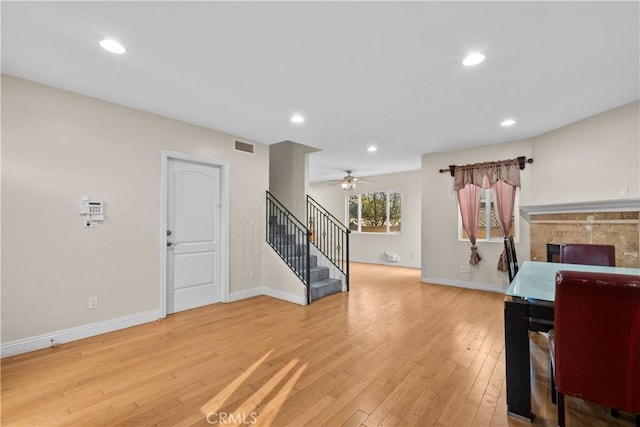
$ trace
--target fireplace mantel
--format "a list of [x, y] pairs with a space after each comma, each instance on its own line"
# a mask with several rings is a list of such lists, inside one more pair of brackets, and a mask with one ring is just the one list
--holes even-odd
[[580, 213], [611, 212], [631, 212], [640, 211], [640, 198], [625, 198], [623, 199], [618, 199], [602, 201], [595, 201], [539, 205], [532, 205], [520, 206], [521, 217], [529, 222], [532, 215], [549, 214]]

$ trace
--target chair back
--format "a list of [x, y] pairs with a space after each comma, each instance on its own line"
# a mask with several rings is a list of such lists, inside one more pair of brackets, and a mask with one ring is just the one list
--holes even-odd
[[506, 236], [504, 239], [504, 244], [507, 260], [508, 268], [509, 282], [512, 282], [514, 278], [518, 271], [518, 263], [513, 238], [510, 236]]
[[631, 413], [640, 414], [640, 276], [572, 271], [559, 271], [556, 276], [555, 305], [554, 369], [556, 385], [558, 392]]
[[560, 262], [570, 264], [596, 265], [603, 266], [615, 266], [615, 246], [611, 245], [589, 244], [584, 244], [573, 243], [569, 244], [562, 244], [560, 248]]

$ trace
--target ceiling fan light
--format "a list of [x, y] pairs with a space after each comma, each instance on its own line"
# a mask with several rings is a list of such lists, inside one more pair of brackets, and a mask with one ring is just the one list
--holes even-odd
[[341, 188], [346, 191], [353, 191], [351, 190], [355, 189], [355, 182], [354, 182], [350, 180], [348, 181], [343, 181], [341, 184]]

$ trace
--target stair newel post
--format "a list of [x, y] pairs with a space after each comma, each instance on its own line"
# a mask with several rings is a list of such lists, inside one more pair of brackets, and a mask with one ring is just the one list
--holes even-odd
[[266, 197], [266, 207], [267, 205], [266, 214], [267, 216], [265, 224], [266, 238], [267, 242], [271, 242], [271, 229], [272, 229], [270, 225], [272, 208], [269, 198], [269, 194], [267, 190]]
[[292, 246], [288, 244], [288, 237], [291, 233], [292, 224], [288, 219], [288, 214], [285, 212], [283, 212], [282, 215], [285, 226], [285, 231], [284, 235], [281, 239], [285, 254], [286, 259], [289, 260], [291, 259]]
[[310, 269], [311, 271], [310, 262], [310, 251], [311, 233], [308, 229], [307, 231], [306, 248], [306, 273], [307, 295], [307, 305], [309, 305], [311, 301], [310, 298], [311, 298], [310, 291]]
[[266, 241], [269, 242], [269, 218], [270, 206], [268, 198], [268, 193], [267, 191], [265, 198], [266, 210], [265, 208], [266, 214], [265, 229], [265, 233]]
[[349, 290], [349, 260], [349, 235], [351, 232], [350, 228], [349, 230], [348, 228], [345, 233], [346, 239], [346, 272], [345, 276], [346, 288], [348, 292]]

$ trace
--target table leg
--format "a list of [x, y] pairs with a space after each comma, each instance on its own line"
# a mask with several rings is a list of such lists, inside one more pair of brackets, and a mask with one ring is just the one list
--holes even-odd
[[505, 300], [504, 313], [505, 339], [506, 375], [507, 410], [509, 415], [514, 415], [529, 420], [533, 418], [531, 411], [530, 355], [528, 330], [529, 326], [528, 301], [518, 298], [508, 297]]

